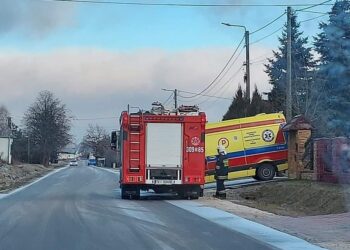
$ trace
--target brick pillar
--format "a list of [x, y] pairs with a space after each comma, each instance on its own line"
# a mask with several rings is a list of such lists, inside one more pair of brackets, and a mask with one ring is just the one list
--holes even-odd
[[306, 141], [310, 138], [311, 134], [311, 130], [297, 130], [295, 131], [290, 131], [289, 135], [288, 150], [288, 168], [289, 178], [296, 179], [301, 179], [301, 174], [304, 170], [303, 158], [305, 151], [305, 145]]

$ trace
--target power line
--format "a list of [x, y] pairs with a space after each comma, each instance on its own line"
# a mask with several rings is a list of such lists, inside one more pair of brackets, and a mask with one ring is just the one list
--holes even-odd
[[275, 34], [284, 28], [282, 27], [284, 26], [281, 27], [269, 34], [259, 39], [258, 39], [251, 43], [249, 44], [251, 45], [255, 44], [271, 36]]
[[[213, 98], [217, 98], [229, 100], [232, 100], [232, 98], [226, 98], [217, 96], [204, 94], [191, 92], [187, 91], [179, 90], [180, 94], [182, 91], [182, 93], [193, 94], [202, 96], [207, 97]], [[187, 97], [180, 95], [179, 96], [183, 98], [187, 98]]]
[[[221, 88], [220, 95], [206, 95], [200, 94], [203, 96], [207, 97], [202, 101], [198, 103], [195, 104], [198, 105], [199, 105], [208, 101], [210, 97], [211, 98], [215, 98], [217, 99], [213, 104], [219, 99], [229, 100], [231, 101], [234, 99], [230, 98], [223, 97], [221, 96], [225, 93], [226, 89], [225, 87], [235, 78], [243, 67], [243, 64], [226, 82]], [[194, 93], [192, 92], [184, 91], [180, 91], [180, 92], [189, 93]], [[186, 102], [188, 102], [187, 100]]]
[[[223, 79], [235, 64], [244, 50], [245, 46], [244, 45], [236, 57], [235, 60], [233, 60], [230, 66], [226, 71], [220, 78], [215, 85], [212, 86], [219, 86], [218, 85]], [[208, 94], [215, 88], [213, 87], [211, 89], [206, 92], [206, 94]], [[226, 83], [225, 82], [223, 86], [220, 87], [222, 88], [224, 87]], [[186, 98], [191, 98], [189, 97], [183, 97]], [[242, 67], [241, 65], [240, 70]], [[231, 76], [230, 80], [232, 78]], [[194, 98], [196, 98], [195, 96]]]
[[[224, 98], [221, 97], [225, 94], [225, 93], [229, 86], [228, 84], [235, 78], [236, 78], [239, 72], [243, 69], [243, 64], [226, 82], [221, 88], [218, 97], [220, 97], [220, 99], [224, 99]], [[209, 98], [206, 98], [206, 99], [199, 103], [197, 103], [197, 105], [201, 105], [202, 103], [207, 102]], [[210, 104], [213, 105], [219, 100], [217, 99], [212, 103]], [[226, 101], [226, 99], [229, 100], [229, 99], [230, 98], [225, 98]], [[232, 101], [233, 99], [232, 97], [230, 100]]]
[[[318, 4], [308, 4], [300, 3], [288, 5], [289, 4], [206, 4], [184, 3], [174, 3], [168, 2], [158, 3], [136, 2], [129, 2], [115, 1], [109, 0], [111, 1], [104, 0], [106, 1], [88, 0], [41, 0], [39, 1], [50, 2], [67, 2], [76, 3], [99, 4], [109, 4], [120, 5], [143, 6], [148, 6], [171, 7], [285, 7], [289, 6], [298, 7], [312, 7], [316, 5]], [[324, 4], [322, 5], [326, 5], [328, 4]]]
[[94, 118], [72, 118], [73, 121], [82, 121], [97, 120], [107, 120], [114, 119], [118, 119], [118, 117], [96, 117]]
[[270, 58], [264, 58], [266, 59], [262, 59], [257, 61], [251, 62], [251, 65], [263, 62], [269, 59]]
[[300, 23], [302, 23], [314, 20], [328, 15], [328, 13], [324, 13], [326, 14], [321, 15], [308, 19], [300, 21]]
[[264, 54], [253, 59], [251, 63], [254, 63], [261, 60], [262, 58], [266, 58], [265, 59], [269, 56], [273, 56], [271, 54], [271, 50], [270, 52]]
[[203, 93], [209, 89], [219, 78], [226, 69], [236, 54], [243, 41], [245, 37], [243, 36], [240, 42], [231, 56], [228, 61], [220, 72], [209, 85], [200, 92], [186, 98], [192, 98], [197, 96]]
[[325, 12], [314, 11], [312, 11], [304, 10], [306, 11], [302, 10], [300, 12], [310, 13], [317, 14], [329, 14]]
[[[300, 9], [296, 10], [297, 11], [303, 11], [316, 7], [324, 5], [328, 5], [327, 3], [332, 1], [334, 0], [329, 0], [316, 4], [314, 4], [310, 6]], [[332, 3], [331, 5], [333, 5]]]
[[268, 23], [260, 28], [250, 33], [251, 35], [260, 31], [264, 29], [272, 24], [281, 18], [287, 13], [285, 12], [279, 16]]
[[163, 106], [166, 106], [170, 101], [173, 96], [173, 93], [171, 93], [171, 95], [163, 102]]

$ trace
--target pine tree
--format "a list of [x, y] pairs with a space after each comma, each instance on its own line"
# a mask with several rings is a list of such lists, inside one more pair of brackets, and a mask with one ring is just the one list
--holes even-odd
[[329, 21], [320, 23], [321, 32], [315, 39], [315, 50], [319, 53], [320, 57], [318, 63], [318, 69], [317, 76], [319, 81], [318, 91], [322, 96], [322, 111], [319, 117], [319, 124], [324, 124], [322, 131], [324, 135], [333, 135], [337, 136], [344, 135], [350, 136], [350, 0], [342, 0], [335, 3], [329, 15]]
[[252, 96], [251, 102], [248, 107], [247, 110], [247, 115], [249, 116], [253, 116], [262, 113], [269, 113], [272, 111], [270, 105], [268, 101], [263, 100], [262, 96], [259, 92], [257, 88], [257, 86], [256, 85]]
[[227, 120], [232, 119], [246, 117], [247, 115], [247, 110], [249, 103], [245, 95], [245, 92], [243, 92], [242, 87], [239, 85], [237, 92], [236, 92], [233, 100], [228, 110], [224, 116], [223, 115], [223, 120]]
[[[292, 110], [294, 115], [307, 113], [312, 98], [311, 94], [313, 70], [315, 65], [311, 52], [311, 48], [307, 47], [308, 39], [307, 37], [303, 37], [303, 32], [299, 32], [300, 25], [297, 21], [297, 15], [293, 11], [291, 19], [292, 33], [291, 31], [292, 49], [292, 95], [293, 105]], [[265, 71], [269, 77], [269, 82], [272, 86], [272, 90], [268, 95], [268, 99], [270, 102], [274, 112], [285, 111], [286, 90], [287, 54], [287, 25], [285, 25], [284, 31], [279, 39], [280, 45], [277, 51], [273, 51], [273, 58], [268, 59], [268, 64], [265, 65], [266, 69]]]

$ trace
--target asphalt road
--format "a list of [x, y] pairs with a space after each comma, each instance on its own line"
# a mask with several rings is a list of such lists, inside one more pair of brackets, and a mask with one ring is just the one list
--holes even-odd
[[81, 166], [68, 168], [50, 176], [19, 192], [0, 200], [0, 250], [23, 249], [30, 250], [51, 249], [96, 249], [100, 250], [107, 249], [202, 249], [274, 249], [272, 247], [240, 233], [232, 231], [184, 210], [166, 202], [163, 197], [151, 196], [138, 201], [121, 200], [117, 180], [117, 175], [94, 167]]

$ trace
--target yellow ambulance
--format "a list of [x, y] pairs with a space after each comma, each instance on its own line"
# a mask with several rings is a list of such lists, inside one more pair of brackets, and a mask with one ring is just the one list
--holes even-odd
[[226, 149], [227, 157], [229, 164], [229, 172], [228, 179], [232, 179], [248, 177], [252, 177], [258, 180], [272, 180], [277, 172], [287, 170], [287, 158], [288, 152], [286, 136], [281, 129], [285, 123], [285, 116], [281, 113], [274, 113], [272, 114], [261, 114], [251, 117], [228, 120], [220, 122], [206, 124], [206, 136], [205, 134], [206, 146], [205, 150], [206, 158], [206, 182], [215, 182], [215, 170], [218, 145], [223, 145]]

